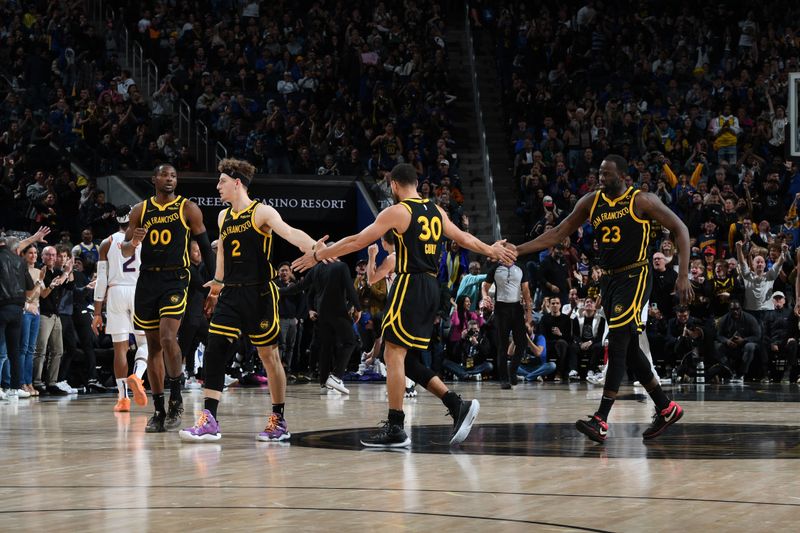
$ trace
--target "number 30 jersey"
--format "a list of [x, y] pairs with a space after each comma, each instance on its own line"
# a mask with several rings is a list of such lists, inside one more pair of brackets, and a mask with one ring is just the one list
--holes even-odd
[[108, 269], [108, 287], [119, 286], [135, 286], [139, 275], [140, 263], [141, 245], [134, 250], [134, 254], [130, 257], [123, 257], [121, 250], [122, 245], [125, 240], [125, 232], [112, 233], [110, 246], [107, 253]]
[[396, 273], [400, 274], [411, 273], [430, 273], [434, 275], [438, 274], [438, 255], [443, 233], [443, 223], [441, 214], [433, 202], [417, 198], [408, 198], [399, 203], [411, 213], [411, 221], [407, 230], [402, 235], [393, 230], [394, 235], [396, 252]]
[[590, 214], [590, 221], [594, 230], [594, 238], [599, 242], [599, 264], [604, 269], [611, 270], [648, 260], [647, 256], [650, 233], [650, 222], [636, 217], [634, 210], [634, 201], [640, 191], [629, 187], [621, 196], [615, 199], [610, 199], [601, 191], [596, 191], [594, 201]]
[[189, 268], [190, 263], [189, 256], [189, 227], [185, 217], [184, 210], [185, 198], [179, 196], [164, 205], [158, 204], [154, 198], [146, 199], [143, 204], [140, 226], [148, 231], [142, 244], [141, 257], [142, 266], [143, 270], [156, 269], [166, 269]]
[[220, 239], [223, 245], [224, 257], [224, 281], [226, 285], [254, 285], [262, 286], [275, 277], [275, 272], [270, 262], [272, 247], [272, 234], [265, 232], [254, 224], [254, 219], [258, 203], [254, 200], [248, 207], [239, 212], [234, 212], [231, 207], [226, 210], [220, 229]]

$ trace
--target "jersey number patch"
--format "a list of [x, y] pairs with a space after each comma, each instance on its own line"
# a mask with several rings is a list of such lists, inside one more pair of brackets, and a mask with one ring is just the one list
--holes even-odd
[[419, 216], [416, 221], [422, 226], [422, 230], [418, 238], [422, 241], [428, 241], [432, 239], [438, 242], [442, 234], [442, 224], [440, 218], [434, 218], [430, 219], [424, 216]]
[[171, 233], [169, 229], [165, 229], [160, 232], [156, 230], [150, 231], [149, 236], [150, 243], [154, 246], [159, 244], [164, 245], [168, 245], [171, 241]]
[[241, 252], [239, 251], [240, 245], [240, 241], [236, 240], [232, 240], [231, 242], [232, 246], [231, 256], [233, 257], [237, 257], [241, 256]]
[[602, 237], [601, 235], [601, 241], [604, 243], [618, 243], [621, 239], [621, 234], [619, 226], [605, 226], [601, 228]]
[[136, 268], [134, 267], [130, 267], [130, 266], [136, 259], [135, 255], [128, 258], [128, 260], [123, 263], [122, 267], [122, 271], [126, 273], [129, 273], [136, 272]]

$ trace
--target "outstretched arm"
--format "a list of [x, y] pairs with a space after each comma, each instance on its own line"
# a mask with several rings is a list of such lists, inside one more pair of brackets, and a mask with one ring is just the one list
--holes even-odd
[[302, 252], [308, 252], [314, 247], [315, 241], [307, 234], [303, 231], [293, 227], [284, 221], [278, 212], [272, 207], [265, 204], [259, 204], [256, 209], [255, 221], [260, 227], [269, 226], [275, 233], [295, 246]]
[[595, 194], [585, 194], [577, 203], [573, 211], [557, 226], [545, 232], [538, 237], [521, 245], [517, 246], [517, 253], [521, 256], [537, 252], [544, 249], [549, 248], [564, 241], [564, 239], [576, 231], [589, 217], [591, 212], [591, 208], [596, 198]]
[[327, 239], [326, 235], [315, 244], [313, 249], [306, 251], [304, 256], [295, 260], [292, 264], [293, 269], [299, 271], [307, 270], [320, 261], [343, 256], [366, 247], [377, 240], [389, 230], [407, 228], [410, 222], [410, 214], [402, 205], [395, 205], [380, 212], [375, 221], [357, 234], [346, 237], [329, 247], [321, 246]]
[[443, 221], [443, 232], [445, 236], [454, 241], [461, 247], [505, 263], [513, 263], [516, 259], [517, 253], [505, 246], [506, 240], [497, 241], [491, 246], [486, 244], [474, 236], [461, 230], [454, 224], [450, 220], [447, 214], [437, 205]]

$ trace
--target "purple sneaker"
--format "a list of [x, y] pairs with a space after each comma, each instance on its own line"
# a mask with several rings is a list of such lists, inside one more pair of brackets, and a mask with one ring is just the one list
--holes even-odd
[[216, 441], [220, 440], [222, 436], [219, 430], [219, 425], [209, 410], [203, 410], [200, 414], [199, 419], [193, 427], [184, 429], [179, 432], [179, 436], [182, 441], [193, 442]]
[[268, 419], [267, 424], [263, 432], [259, 433], [256, 437], [257, 440], [267, 442], [277, 442], [290, 439], [291, 435], [288, 431], [286, 422], [284, 418], [276, 413], [271, 413]]

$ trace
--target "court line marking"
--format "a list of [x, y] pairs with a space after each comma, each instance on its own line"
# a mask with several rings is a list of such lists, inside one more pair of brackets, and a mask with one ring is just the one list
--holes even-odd
[[402, 515], [427, 516], [499, 522], [506, 522], [556, 527], [566, 529], [602, 533], [612, 533], [607, 530], [564, 524], [529, 520], [509, 518], [491, 517], [441, 513], [435, 513], [415, 511], [398, 511], [374, 509], [336, 508], [312, 507], [287, 507], [274, 505], [230, 506], [184, 506], [175, 507], [163, 506], [141, 507], [76, 508], [62, 509], [25, 510], [14, 511], [10, 510], [0, 510], [0, 514], [60, 513], [71, 512], [145, 511], [163, 510], [170, 511], [205, 509], [232, 510], [268, 510], [301, 511], [341, 512], [391, 514]]
[[[735, 504], [789, 507], [800, 507], [800, 503], [751, 501], [698, 498], [610, 495], [606, 494], [602, 495], [565, 493], [530, 492], [494, 491], [440, 489], [406, 488], [330, 487], [300, 486], [265, 485], [235, 485], [217, 486], [195, 485], [133, 485], [117, 486], [95, 485], [67, 485], [59, 486], [3, 485], [0, 489], [0, 494], [4, 489], [15, 490], [26, 489], [30, 490], [57, 489], [98, 489], [107, 490], [111, 489], [124, 490], [140, 488], [152, 489], [223, 490], [232, 489], [241, 490], [264, 489], [304, 490], [323, 491], [414, 492], [512, 496], [556, 497], [602, 499], [640, 500]], [[7, 512], [0, 509], [0, 514]]]

